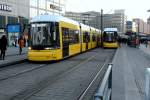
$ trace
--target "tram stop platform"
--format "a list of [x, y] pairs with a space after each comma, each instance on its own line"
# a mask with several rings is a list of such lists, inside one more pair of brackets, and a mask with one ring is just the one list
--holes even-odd
[[23, 54], [19, 55], [19, 48], [17, 47], [8, 47], [6, 51], [6, 53], [5, 60], [0, 60], [0, 67], [4, 67], [10, 65], [22, 62], [26, 60], [27, 58], [27, 50], [28, 48], [27, 47], [23, 48], [22, 53]]
[[144, 100], [145, 90], [145, 69], [148, 67], [150, 67], [150, 47], [145, 48], [147, 47], [144, 45], [140, 45], [140, 47], [138, 48], [128, 47], [127, 45], [123, 44], [122, 44], [120, 48], [119, 47], [113, 60], [113, 62], [112, 77], [112, 100]]

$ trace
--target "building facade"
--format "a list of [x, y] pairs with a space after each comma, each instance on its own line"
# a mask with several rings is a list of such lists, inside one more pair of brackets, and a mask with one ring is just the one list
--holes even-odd
[[138, 31], [137, 28], [137, 24], [135, 22], [131, 21], [126, 21], [126, 34], [132, 34], [133, 32], [137, 32]]
[[100, 13], [92, 11], [87, 12], [80, 13], [74, 12], [65, 12], [65, 15], [64, 16], [77, 21], [81, 23], [83, 23], [87, 25], [94, 26], [92, 27], [100, 28], [98, 27], [97, 27], [97, 23], [95, 21], [96, 17], [101, 15], [100, 14]]
[[134, 18], [133, 21], [134, 22], [137, 24], [137, 29], [139, 33], [141, 33], [150, 34], [150, 25], [148, 23], [150, 22], [147, 22], [147, 23], [142, 20], [143, 19], [138, 18]]
[[[77, 21], [91, 26], [99, 29], [101, 28], [101, 16], [100, 12], [89, 11], [89, 12], [78, 13], [72, 12], [67, 12], [65, 13], [65, 17], [67, 17]], [[112, 28], [114, 27], [118, 29], [119, 33], [125, 33], [125, 26], [126, 20], [125, 11], [123, 10], [114, 10], [116, 11], [112, 14], [103, 14], [103, 28], [108, 28], [108, 27]]]
[[29, 13], [29, 0], [0, 0], [0, 20], [1, 18], [0, 23], [0, 28], [5, 28], [7, 24], [12, 24], [21, 23], [19, 22], [24, 23], [28, 23]]
[[57, 14], [61, 15], [64, 14], [65, 10], [65, 0], [0, 0], [0, 37], [4, 34], [6, 34], [8, 38], [8, 41], [10, 46], [14, 44], [14, 41], [20, 37], [20, 35], [24, 36], [27, 39], [29, 31], [28, 30], [28, 25], [30, 20], [35, 16], [43, 14]]
[[31, 18], [32, 19], [35, 16], [47, 13], [48, 14], [62, 14], [60, 15], [64, 14], [65, 10], [65, 0], [0, 0], [0, 28], [5, 28], [7, 24], [13, 24], [20, 23], [27, 24]]
[[125, 10], [115, 10], [113, 14], [104, 14], [103, 20], [104, 18], [103, 24], [104, 22], [104, 28], [110, 27], [115, 28], [117, 28], [119, 33], [121, 33], [119, 34], [125, 33], [125, 26], [127, 18], [125, 14]]
[[31, 19], [35, 16], [47, 13], [47, 14], [62, 15], [65, 13], [65, 0], [30, 0], [30, 19]]

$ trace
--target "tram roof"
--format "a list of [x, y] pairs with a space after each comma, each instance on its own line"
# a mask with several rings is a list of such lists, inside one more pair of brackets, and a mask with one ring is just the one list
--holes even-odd
[[62, 21], [67, 22], [72, 24], [79, 25], [79, 23], [78, 22], [65, 17], [58, 15], [40, 15], [35, 17], [31, 20], [31, 24], [33, 22], [58, 22]]
[[116, 31], [117, 32], [118, 31], [117, 28], [105, 28], [104, 31]]
[[84, 30], [88, 30], [89, 31], [90, 30], [90, 26], [86, 25], [82, 23], [80, 23], [82, 29]]

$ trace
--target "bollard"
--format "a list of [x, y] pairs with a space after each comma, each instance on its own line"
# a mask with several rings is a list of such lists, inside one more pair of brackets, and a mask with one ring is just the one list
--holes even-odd
[[145, 100], [150, 100], [150, 68], [146, 68], [145, 75], [145, 81], [146, 79], [145, 86]]

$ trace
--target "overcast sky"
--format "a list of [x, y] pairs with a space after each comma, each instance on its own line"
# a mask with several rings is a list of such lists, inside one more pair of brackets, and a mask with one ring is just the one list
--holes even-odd
[[112, 12], [116, 9], [125, 9], [125, 13], [127, 16], [128, 20], [131, 20], [133, 18], [141, 18], [145, 20], [145, 22], [148, 17], [149, 17], [150, 13], [150, 12], [147, 12], [148, 9], [150, 9], [150, 0], [66, 0], [66, 11], [82, 12], [89, 11], [99, 11], [99, 13], [102, 8], [104, 11], [104, 13], [114, 13]]

